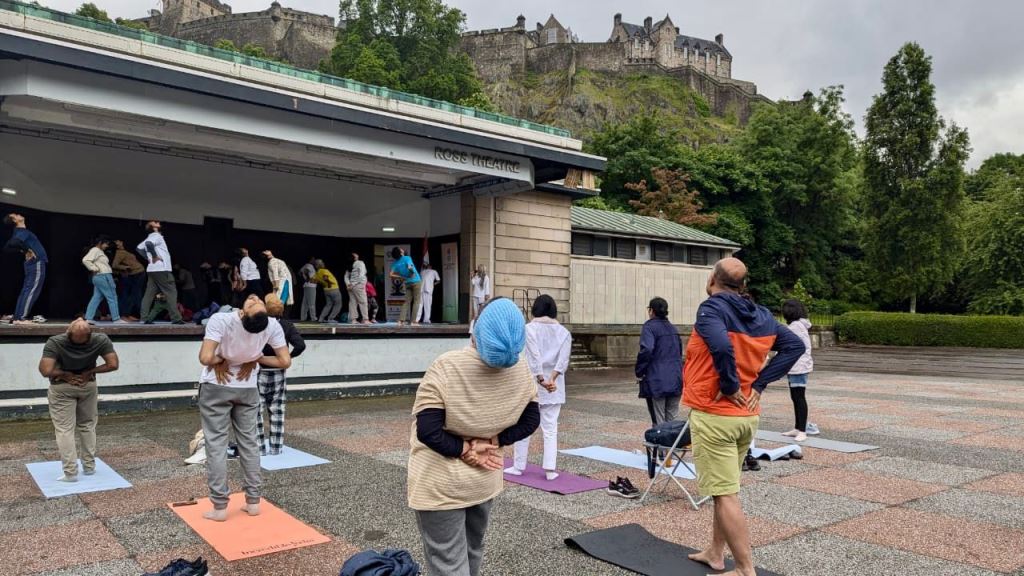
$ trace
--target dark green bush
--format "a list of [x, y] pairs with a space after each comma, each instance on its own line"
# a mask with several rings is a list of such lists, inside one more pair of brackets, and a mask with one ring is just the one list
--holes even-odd
[[966, 347], [989, 348], [1024, 348], [1024, 317], [1004, 316], [970, 316], [869, 312], [850, 312], [837, 318], [835, 324], [836, 334], [841, 342], [873, 345]]

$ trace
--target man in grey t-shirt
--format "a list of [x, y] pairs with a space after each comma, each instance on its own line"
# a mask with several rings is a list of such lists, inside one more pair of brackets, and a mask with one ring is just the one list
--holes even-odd
[[[53, 336], [46, 342], [38, 368], [41, 375], [50, 380], [48, 395], [49, 412], [55, 429], [56, 440], [62, 461], [63, 475], [59, 480], [66, 482], [76, 482], [78, 473], [78, 455], [81, 455], [83, 472], [86, 476], [95, 473], [96, 427], [98, 408], [96, 374], [112, 372], [118, 369], [118, 357], [108, 336], [100, 333], [93, 333], [90, 325], [81, 317], [70, 324], [65, 334]], [[99, 358], [103, 359], [104, 364], [96, 366]], [[76, 436], [79, 444], [76, 448]]]

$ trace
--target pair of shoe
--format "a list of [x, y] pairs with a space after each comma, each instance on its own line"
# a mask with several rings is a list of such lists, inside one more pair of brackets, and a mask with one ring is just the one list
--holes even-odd
[[639, 497], [640, 492], [631, 482], [628, 478], [621, 477], [617, 477], [615, 481], [609, 481], [609, 485], [606, 493], [619, 497], [627, 499], [635, 499]]
[[742, 467], [742, 471], [758, 471], [762, 469], [757, 459], [753, 457], [749, 452], [745, 458]]
[[207, 563], [201, 556], [193, 562], [180, 558], [173, 561], [164, 568], [158, 572], [145, 574], [142, 576], [208, 576], [209, 572]]

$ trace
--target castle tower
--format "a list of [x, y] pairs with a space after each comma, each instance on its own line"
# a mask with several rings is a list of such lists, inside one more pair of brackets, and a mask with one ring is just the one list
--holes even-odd
[[160, 26], [159, 33], [174, 36], [180, 24], [201, 19], [224, 15], [231, 14], [231, 7], [216, 0], [162, 0], [163, 11], [160, 20]]

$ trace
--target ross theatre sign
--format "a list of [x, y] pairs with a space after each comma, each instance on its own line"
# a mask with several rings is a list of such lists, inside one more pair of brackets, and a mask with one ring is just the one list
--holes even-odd
[[434, 147], [434, 158], [440, 160], [455, 164], [489, 169], [514, 175], [520, 174], [521, 168], [521, 162], [488, 155], [451, 148]]

